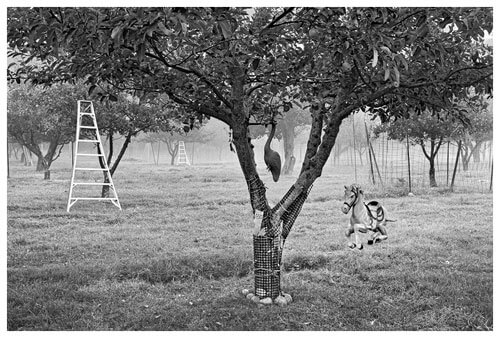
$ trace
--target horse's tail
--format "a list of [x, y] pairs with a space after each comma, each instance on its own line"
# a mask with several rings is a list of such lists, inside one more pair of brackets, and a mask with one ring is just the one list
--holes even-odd
[[[394, 219], [390, 219], [386, 218], [386, 212], [385, 208], [380, 202], [376, 201], [371, 201], [366, 204], [366, 205], [368, 213], [371, 218], [380, 222], [394, 222], [398, 221]], [[370, 209], [372, 208], [376, 209], [374, 210]], [[373, 213], [374, 211], [375, 215]]]

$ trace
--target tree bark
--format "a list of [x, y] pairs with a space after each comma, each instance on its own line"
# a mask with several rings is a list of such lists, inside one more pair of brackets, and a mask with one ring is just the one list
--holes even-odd
[[461, 152], [461, 157], [463, 169], [463, 171], [468, 171], [468, 166], [471, 156], [471, 155], [469, 152], [469, 142], [465, 141], [464, 141], [460, 150]]
[[[123, 157], [131, 141], [132, 136], [136, 133], [130, 133], [126, 135], [125, 140], [120, 150], [116, 159], [111, 167], [111, 163], [112, 159], [111, 156], [113, 153], [113, 138], [111, 135], [109, 138], [109, 147], [110, 149], [108, 159], [109, 177], [105, 171], [102, 172], [104, 177], [103, 182], [107, 184], [102, 186], [101, 197], [105, 198], [109, 197], [109, 191], [110, 186], [108, 185], [110, 182], [109, 176], [112, 177]], [[101, 168], [105, 169], [104, 168], [104, 164], [99, 156]], [[98, 154], [100, 153], [99, 146], [98, 148]]]
[[[266, 189], [256, 170], [254, 155], [248, 130], [248, 113], [243, 102], [244, 94], [243, 86], [244, 78], [244, 69], [238, 67], [230, 68], [232, 88], [232, 96], [229, 115], [224, 121], [233, 129], [233, 141], [241, 168], [248, 186], [251, 204], [255, 215], [262, 212], [262, 221], [257, 221], [253, 239], [254, 256], [255, 293], [261, 298], [266, 297], [276, 298], [281, 292], [280, 277], [280, 268], [283, 244], [303, 205], [310, 189], [315, 180], [320, 177], [336, 140], [341, 122], [352, 112], [354, 108], [346, 107], [344, 102], [348, 102], [346, 94], [351, 92], [352, 88], [343, 87], [337, 89], [335, 107], [330, 113], [326, 114], [325, 103], [313, 104], [311, 109], [312, 119], [312, 125], [302, 166], [299, 176], [296, 181], [277, 205], [271, 208], [268, 203], [266, 195]], [[325, 127], [324, 121], [328, 122]]]
[[284, 163], [282, 171], [282, 175], [291, 175], [293, 172], [295, 162], [294, 151], [294, 125], [286, 121], [286, 118], [283, 126], [282, 133], [283, 137], [284, 151]]
[[481, 147], [483, 143], [482, 141], [476, 141], [476, 143], [472, 149], [471, 154], [472, 152], [472, 156], [474, 163], [480, 163], [481, 161]]
[[44, 160], [43, 156], [38, 156], [37, 159], [36, 171], [39, 172], [44, 171], [45, 169]]
[[429, 170], [429, 177], [430, 187], [436, 187], [438, 186], [436, 181], [435, 174], [435, 158], [439, 150], [439, 149], [443, 142], [443, 138], [442, 137], [438, 139], [440, 140], [432, 139], [430, 141], [430, 152], [428, 153], [425, 147], [423, 140], [421, 141], [420, 142], [421, 147], [426, 158], [428, 159], [430, 167]]
[[435, 174], [435, 160], [433, 155], [429, 160], [430, 165], [429, 172], [429, 176], [430, 186], [432, 187], [436, 187], [438, 186], [436, 181]]
[[173, 167], [175, 164], [175, 159], [177, 155], [178, 151], [179, 143], [174, 141], [170, 141], [166, 140], [167, 148], [168, 151], [171, 157], [171, 159], [170, 163]]

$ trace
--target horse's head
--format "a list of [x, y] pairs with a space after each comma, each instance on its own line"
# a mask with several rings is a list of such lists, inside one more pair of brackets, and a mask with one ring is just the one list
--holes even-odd
[[349, 212], [353, 205], [355, 205], [357, 201], [358, 202], [360, 198], [359, 198], [363, 193], [363, 191], [360, 186], [356, 184], [353, 184], [349, 186], [350, 187], [345, 186], [344, 198], [344, 202], [341, 209], [343, 213], [347, 214]]

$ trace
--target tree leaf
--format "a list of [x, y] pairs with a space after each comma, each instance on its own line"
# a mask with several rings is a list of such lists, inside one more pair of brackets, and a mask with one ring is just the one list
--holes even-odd
[[378, 61], [378, 52], [376, 48], [373, 49], [373, 55], [372, 66], [374, 69], [377, 65]]
[[172, 34], [172, 31], [166, 28], [166, 27], [162, 22], [158, 22], [158, 27], [164, 34], [168, 36]]
[[252, 62], [252, 66], [253, 70], [256, 70], [258, 67], [260, 62], [260, 58], [255, 58]]
[[395, 87], [399, 87], [400, 83], [400, 74], [398, 69], [395, 65], [393, 68], [395, 75], [395, 80], [394, 85]]
[[224, 20], [226, 21], [221, 21], [219, 22], [219, 26], [221, 29], [221, 31], [225, 39], [229, 39], [232, 35], [231, 26], [229, 22], [230, 21]]
[[111, 38], [118, 41], [121, 36], [123, 29], [121, 26], [118, 26], [113, 29], [111, 34]]
[[388, 80], [390, 76], [390, 72], [389, 68], [386, 68], [385, 71], [384, 77], [384, 81], [387, 81]]

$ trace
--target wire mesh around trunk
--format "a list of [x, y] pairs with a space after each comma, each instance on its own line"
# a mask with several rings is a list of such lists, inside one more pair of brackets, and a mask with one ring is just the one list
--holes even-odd
[[[271, 214], [280, 208], [288, 196], [293, 192], [296, 187], [292, 186], [279, 203], [271, 210], [267, 206], [259, 205], [264, 211], [261, 228], [266, 228], [264, 235], [253, 235], [254, 261], [255, 295], [261, 298], [271, 297], [273, 299], [280, 295], [281, 291], [281, 284], [280, 286], [282, 251], [284, 243], [299, 213], [310, 190], [303, 191], [299, 195], [288, 208], [283, 215], [279, 223], [273, 226], [271, 222]], [[263, 192], [257, 190], [266, 188], [262, 185], [256, 184], [256, 182], [249, 183], [250, 193], [253, 198], [258, 196]], [[252, 200], [256, 204], [260, 202], [257, 200]]]

